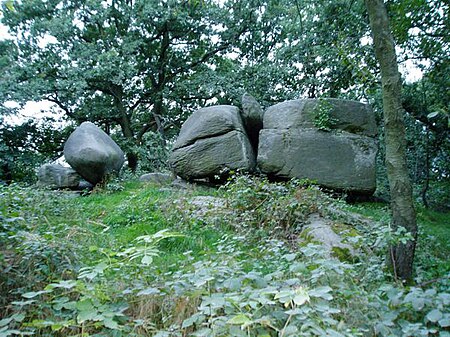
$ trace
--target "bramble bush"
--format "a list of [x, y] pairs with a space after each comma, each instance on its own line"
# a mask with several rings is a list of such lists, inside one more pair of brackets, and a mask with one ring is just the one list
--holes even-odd
[[[0, 336], [28, 335], [47, 336], [375, 336], [448, 336], [450, 329], [450, 281], [445, 271], [435, 279], [427, 279], [419, 265], [417, 278], [421, 281], [413, 287], [396, 283], [386, 271], [385, 248], [389, 241], [409, 239], [401, 233], [390, 233], [387, 216], [385, 221], [358, 222], [350, 213], [330, 211], [345, 208], [345, 204], [325, 196], [318, 188], [304, 182], [271, 183], [265, 179], [237, 175], [221, 190], [176, 191], [149, 185], [125, 184], [115, 192], [106, 189], [87, 196], [75, 198], [70, 194], [41, 191], [17, 186], [1, 187], [1, 253], [3, 308], [0, 321]], [[296, 240], [311, 213], [333, 218], [337, 224], [350, 224], [352, 235], [345, 238], [358, 248], [359, 259], [347, 260], [330, 257], [319, 244]], [[179, 207], [190, 207], [189, 198], [201, 194], [223, 199], [227, 211], [214, 216], [191, 219]], [[179, 199], [187, 200], [174, 207], [174, 202]], [[426, 263], [419, 255], [417, 260]]]

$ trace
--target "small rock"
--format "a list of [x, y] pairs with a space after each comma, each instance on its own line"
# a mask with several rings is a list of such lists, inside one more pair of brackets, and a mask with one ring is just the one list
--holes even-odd
[[79, 185], [80, 181], [80, 177], [78, 173], [73, 169], [69, 167], [64, 167], [58, 164], [44, 164], [39, 168], [38, 175], [38, 185], [43, 187], [47, 187], [55, 189], [71, 188], [75, 188]]
[[161, 185], [170, 183], [174, 181], [174, 178], [172, 174], [167, 173], [153, 172], [155, 173], [150, 173], [144, 174], [140, 176], [139, 181], [152, 183], [159, 184]]
[[314, 241], [316, 241], [321, 245], [322, 245], [326, 254], [332, 256], [334, 248], [338, 248], [344, 250], [348, 250], [351, 256], [355, 256], [355, 251], [353, 247], [347, 244], [342, 242], [342, 238], [336, 233], [333, 230], [330, 222], [325, 219], [318, 214], [311, 214], [309, 217], [308, 222], [303, 228], [308, 238]]

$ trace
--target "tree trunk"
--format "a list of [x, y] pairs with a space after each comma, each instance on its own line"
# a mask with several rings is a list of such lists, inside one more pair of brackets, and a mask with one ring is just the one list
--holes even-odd
[[154, 105], [153, 116], [155, 123], [156, 121], [157, 131], [161, 138], [161, 146], [165, 147], [166, 143], [165, 133], [164, 126], [162, 123], [161, 116], [165, 115], [164, 114], [163, 97], [161, 92], [158, 96]]
[[387, 10], [382, 0], [366, 0], [366, 6], [369, 17], [373, 39], [375, 55], [380, 65], [382, 87], [386, 153], [386, 165], [390, 189], [393, 230], [402, 227], [412, 234], [413, 240], [408, 240], [406, 244], [398, 243], [390, 248], [390, 259], [395, 276], [405, 281], [410, 281], [412, 277], [414, 256], [417, 236], [417, 229], [416, 216], [413, 202], [411, 182], [408, 173], [406, 158], [406, 148], [404, 118], [404, 113], [401, 103], [401, 85], [393, 38], [390, 30]]
[[[136, 141], [135, 136], [134, 138], [134, 133], [131, 127], [131, 122], [128, 116], [124, 113], [122, 113], [119, 122], [123, 134], [125, 138], [126, 138], [130, 145], [135, 145]], [[138, 157], [136, 153], [130, 148], [126, 151], [127, 162], [128, 160], [128, 166], [133, 173], [137, 168], [138, 162]]]
[[426, 153], [425, 164], [425, 180], [424, 180], [422, 189], [421, 194], [422, 200], [424, 207], [428, 209], [429, 205], [427, 197], [427, 193], [429, 188], [430, 176], [430, 132], [428, 128], [427, 127], [426, 136], [426, 142], [425, 149]]

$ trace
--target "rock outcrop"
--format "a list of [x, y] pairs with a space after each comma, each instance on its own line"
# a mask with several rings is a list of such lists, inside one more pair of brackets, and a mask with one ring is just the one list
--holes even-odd
[[225, 172], [232, 170], [252, 171], [255, 165], [255, 155], [245, 130], [238, 108], [230, 105], [221, 105], [199, 109], [190, 116], [183, 125], [168, 162], [175, 173], [184, 179], [191, 180], [205, 178], [214, 179], [215, 176], [220, 176]]
[[38, 173], [38, 185], [42, 187], [46, 187], [54, 189], [62, 189], [67, 188], [74, 189], [78, 187], [80, 182], [80, 176], [74, 169], [57, 164], [44, 164], [39, 168]]
[[[334, 189], [366, 194], [372, 194], [376, 188], [375, 161], [377, 146], [374, 137], [376, 133], [376, 127], [374, 115], [369, 106], [358, 102], [333, 99], [321, 100], [304, 99], [288, 101], [270, 107], [264, 114], [263, 127], [259, 136], [258, 159], [258, 165], [262, 172], [278, 178], [305, 178], [317, 181], [318, 184]], [[318, 123], [327, 123], [326, 128], [329, 132], [320, 130]], [[322, 114], [322, 120], [317, 119], [320, 113], [325, 114], [325, 121]]]
[[263, 120], [264, 112], [261, 106], [254, 97], [248, 94], [244, 94], [241, 99], [241, 103], [242, 107], [241, 116], [243, 120], [246, 132], [252, 145], [255, 154], [258, 148], [259, 136], [260, 131], [263, 127]]
[[117, 174], [124, 163], [124, 153], [116, 143], [103, 131], [92, 123], [88, 122], [84, 122], [70, 135], [64, 146], [64, 155], [67, 162], [85, 179], [94, 185], [102, 181], [106, 177], [111, 174]]

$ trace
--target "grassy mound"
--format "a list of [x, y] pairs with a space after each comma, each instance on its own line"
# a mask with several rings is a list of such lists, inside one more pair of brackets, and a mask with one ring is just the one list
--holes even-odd
[[[385, 266], [386, 247], [391, 241], [408, 239], [390, 230], [388, 206], [383, 204], [364, 204], [350, 205], [329, 198], [318, 189], [303, 182], [271, 183], [263, 179], [239, 176], [219, 190], [197, 187], [185, 190], [134, 182], [115, 183], [84, 197], [66, 192], [53, 192], [15, 186], [1, 187], [0, 278], [1, 289], [0, 336], [25, 335], [50, 336], [395, 336], [446, 336], [450, 328], [449, 253], [450, 215], [419, 209], [420, 240], [418, 245], [415, 286], [405, 286], [394, 281]], [[321, 217], [349, 245], [358, 252], [356, 257], [344, 249], [325, 250], [322, 244], [308, 236], [307, 226], [312, 216]]]

